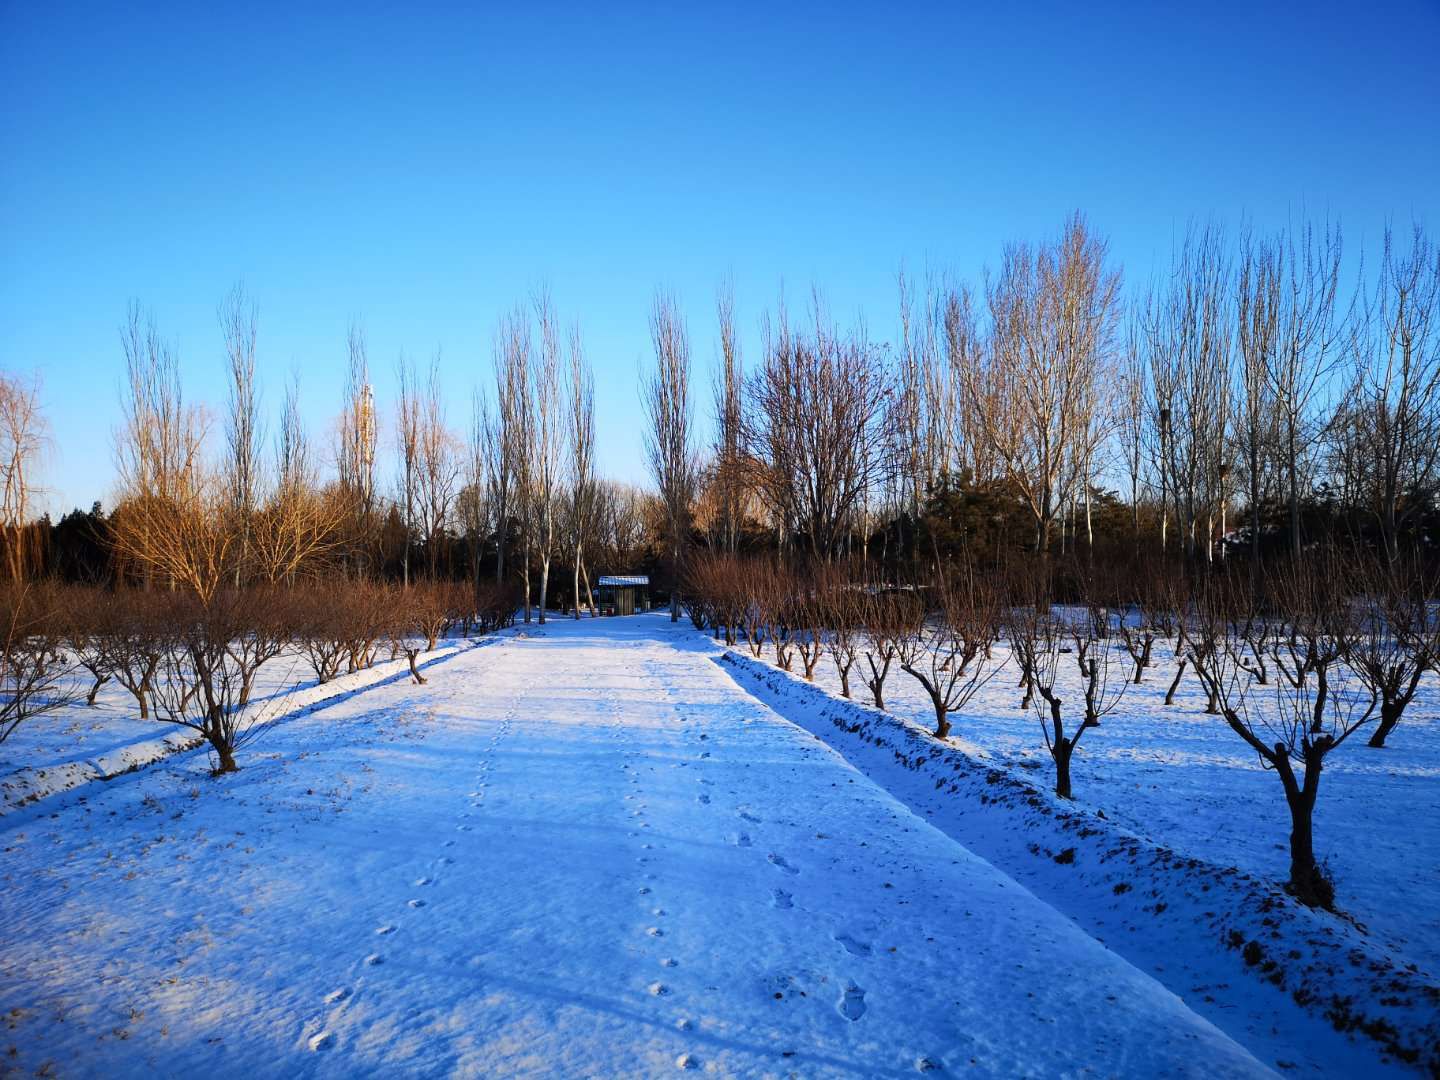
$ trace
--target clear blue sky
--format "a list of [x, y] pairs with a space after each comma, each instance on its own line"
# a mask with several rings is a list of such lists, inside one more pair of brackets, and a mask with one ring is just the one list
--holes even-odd
[[895, 272], [903, 264], [975, 275], [1011, 240], [1048, 236], [1074, 207], [1090, 214], [1132, 282], [1146, 280], [1191, 218], [1273, 225], [1302, 210], [1342, 220], [1349, 250], [1373, 243], [1386, 220], [1440, 224], [1440, 7], [1433, 3], [1249, 5], [1012, 5], [996, 16], [964, 6], [653, 5], [597, 14], [596, 5], [473, 8], [469, 5], [81, 5], [0, 2], [0, 366], [41, 372], [56, 445], [47, 473], [57, 509], [109, 497], [122, 356], [117, 331], [132, 297], [151, 308], [180, 351], [191, 397], [223, 401], [217, 302], [241, 278], [259, 304], [262, 378], [273, 409], [292, 365], [302, 370], [302, 402], [316, 438], [326, 441], [341, 389], [346, 323], [364, 322], [383, 400], [401, 349], [423, 361], [440, 347], [454, 424], [466, 423], [471, 384], [488, 376], [492, 328], [499, 313], [547, 281], [564, 316], [580, 319], [599, 382], [601, 467], [618, 478], [643, 478], [635, 371], [649, 355], [647, 311], [657, 284], [676, 290], [686, 308], [707, 394], [716, 285], [730, 274], [751, 358], [757, 317], [784, 284], [797, 301], [816, 283], [842, 319], [863, 310], [874, 338], [895, 336]]

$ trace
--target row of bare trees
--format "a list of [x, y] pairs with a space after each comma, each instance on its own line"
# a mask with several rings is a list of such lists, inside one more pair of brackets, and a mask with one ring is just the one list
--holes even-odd
[[1035, 558], [998, 570], [964, 562], [933, 566], [926, 579], [900, 587], [879, 582], [858, 562], [789, 568], [776, 560], [711, 553], [691, 555], [685, 585], [691, 617], [730, 645], [744, 644], [757, 659], [769, 648], [778, 667], [791, 671], [798, 656], [804, 677], [813, 680], [821, 657], [829, 655], [843, 695], [850, 698], [856, 670], [876, 707], [884, 710], [887, 678], [897, 669], [914, 679], [934, 709], [933, 736], [945, 740], [985, 686], [1011, 666], [1020, 708], [1034, 713], [1041, 740], [1055, 767], [1054, 789], [1061, 798], [1073, 797], [1072, 765], [1079, 742], [1120, 707], [1127, 693], [1168, 663], [1166, 707], [1188, 670], [1202, 691], [1206, 710], [1249, 747], [1279, 781], [1291, 819], [1289, 888], [1304, 903], [1332, 906], [1335, 892], [1314, 857], [1313, 814], [1328, 756], [1365, 730], [1371, 748], [1382, 748], [1412, 702], [1426, 673], [1440, 671], [1440, 616], [1435, 606], [1437, 580], [1418, 562], [1393, 563], [1368, 551], [1326, 549], [1268, 566], [1259, 593], [1247, 572], [1196, 572], [1172, 561], [1142, 560], [1106, 572], [1078, 560], [1067, 568], [1072, 604], [1054, 606], [1056, 567]]
[[[94, 707], [101, 688], [112, 680], [133, 698], [139, 717], [190, 729], [207, 741], [221, 773], [236, 769], [235, 753], [281, 703], [302, 662], [320, 683], [371, 667], [384, 652], [389, 660], [404, 656], [416, 683], [426, 682], [416, 662], [422, 653], [436, 649], [439, 639], [457, 628], [466, 636], [502, 628], [514, 618], [514, 591], [489, 584], [478, 597], [468, 583], [424, 583], [409, 587], [356, 580], [335, 580], [297, 585], [224, 586], [205, 597], [191, 590], [62, 586], [41, 582], [11, 588], [4, 596], [4, 712], [0, 724], [0, 743], [25, 719], [82, 700]], [[258, 670], [284, 657], [289, 664], [269, 707], [252, 707]]]
[[693, 418], [690, 335], [676, 297], [661, 293], [650, 317], [656, 364], [644, 386], [652, 476], [666, 508], [665, 541], [678, 573], [688, 553], [682, 536], [713, 551], [767, 550], [824, 561], [879, 558], [893, 578], [901, 555], [914, 563], [929, 555], [921, 532], [955, 507], [936, 503], [937, 493], [962, 488], [1029, 522], [1009, 546], [1049, 554], [1092, 553], [1102, 512], [1114, 539], [1119, 514], [1129, 519], [1121, 552], [1180, 553], [1192, 562], [1244, 556], [1254, 585], [1269, 554], [1298, 559], [1315, 542], [1340, 538], [1370, 544], [1396, 564], [1440, 525], [1440, 250], [1421, 228], [1384, 235], [1378, 255], [1346, 263], [1339, 226], [1304, 221], [1269, 232], [1204, 224], [1188, 230], [1155, 280], [1126, 292], [1104, 238], [1078, 213], [1051, 240], [1008, 246], [980, 289], [936, 274], [919, 283], [901, 274], [899, 334], [892, 346], [871, 342], [862, 323], [840, 330], [817, 293], [802, 325], [785, 311], [760, 319], [760, 360], [745, 371], [730, 287], [718, 294], [712, 440], [704, 445]]

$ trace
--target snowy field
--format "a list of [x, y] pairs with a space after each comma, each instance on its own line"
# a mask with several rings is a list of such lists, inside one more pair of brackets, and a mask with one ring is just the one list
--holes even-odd
[[[686, 625], [649, 616], [530, 627], [434, 663], [427, 687], [391, 679], [272, 728], [240, 755], [241, 773], [211, 780], [203, 752], [182, 755], [0, 817], [0, 1010], [7, 1024], [0, 1060], [15, 1073], [106, 1076], [281, 1075], [653, 1076], [689, 1070], [718, 1076], [1091, 1075], [1253, 1075], [1288, 1068], [1340, 1076], [1383, 1069], [1368, 1051], [1283, 1013], [1264, 1046], [1239, 1042], [1007, 876], [916, 816], [822, 743], [742, 690], [712, 659], [719, 650]], [[1254, 798], [1239, 804], [1246, 767], [1217, 732], [1189, 701], [1153, 737], [1119, 746], [1128, 711], [1085, 737], [1075, 773], [1079, 796], [1098, 800], [1102, 774], [1150, 799], [1166, 753], [1191, 761], [1163, 820], [1209, 842], [1227, 814], [1270, 814], [1276, 837], [1252, 838], [1251, 856], [1281, 864], [1268, 845], [1284, 838], [1274, 778], [1259, 775]], [[999, 683], [989, 750], [1018, 758], [1030, 738]], [[1434, 728], [1411, 722], [1378, 757], [1411, 766]], [[1427, 913], [1407, 899], [1411, 942]], [[1332, 796], [1366, 776], [1335, 771]], [[1205, 807], [1206, 823], [1180, 826], [1188, 807]], [[960, 718], [960, 731], [979, 740], [979, 719]]]
[[[202, 742], [199, 732], [184, 726], [140, 719], [135, 698], [112, 680], [101, 687], [94, 705], [84, 703], [93, 681], [87, 677], [71, 677], [77, 700], [65, 709], [29, 719], [0, 744], [0, 817], [34, 807], [37, 801], [121, 774]], [[263, 728], [301, 716], [310, 709], [388, 681], [409, 678], [405, 660], [381, 661], [364, 670], [340, 675], [320, 685], [302, 652], [286, 652], [258, 668], [247, 714], [256, 737]], [[477, 640], [454, 639], [440, 642], [435, 651], [421, 654], [421, 665], [443, 660], [457, 650], [485, 644]]]
[[[1072, 767], [1075, 799], [1141, 835], [1221, 866], [1234, 866], [1283, 884], [1289, 874], [1289, 816], [1279, 782], [1218, 716], [1205, 714], [1205, 693], [1188, 668], [1172, 707], [1162, 703], [1176, 669], [1169, 647], [1157, 641], [1154, 663], [1138, 686], [1129, 686], [1118, 710], [1081, 738]], [[1334, 876], [1338, 906], [1394, 955], [1440, 978], [1440, 684], [1431, 673], [1383, 749], [1367, 748], [1368, 728], [1327, 758], [1315, 815], [1316, 855]], [[1053, 787], [1053, 769], [1035, 713], [1020, 710], [1019, 668], [1010, 660], [962, 713], [952, 714], [951, 743], [981, 758], [1029, 772], [1036, 785]], [[884, 686], [888, 711], [933, 731], [934, 711], [922, 687], [896, 663]], [[1067, 733], [1083, 717], [1082, 694], [1072, 655], [1060, 658]], [[816, 684], [838, 695], [841, 683], [828, 654], [814, 673]], [[851, 677], [854, 700], [869, 704], [869, 694], [860, 679], [861, 659]], [[1117, 641], [1116, 678], [1134, 674], [1128, 655]], [[1007, 661], [1007, 646], [997, 646], [996, 659]], [[773, 664], [773, 652], [767, 648], [762, 659]]]

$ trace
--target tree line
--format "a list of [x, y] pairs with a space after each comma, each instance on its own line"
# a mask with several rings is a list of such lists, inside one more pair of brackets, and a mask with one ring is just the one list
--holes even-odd
[[658, 297], [652, 317], [656, 362], [648, 389], [652, 476], [664, 503], [671, 558], [687, 543], [712, 550], [773, 550], [827, 560], [858, 554], [889, 566], [959, 549], [1054, 554], [1154, 550], [1194, 561], [1243, 560], [1257, 576], [1265, 556], [1340, 537], [1375, 549], [1392, 562], [1437, 540], [1436, 493], [1440, 461], [1440, 253], [1422, 229], [1384, 235], [1378, 249], [1347, 270], [1339, 226], [1306, 222], [1272, 232], [1192, 226], [1155, 280], [1126, 294], [1103, 238], [1077, 213], [1047, 242], [1011, 244], [980, 284], [931, 275], [920, 285], [901, 275], [897, 341], [872, 342], [863, 323], [840, 328], [817, 293], [800, 322], [782, 304], [762, 320], [760, 356], [748, 373], [738, 352], [733, 296], [723, 288], [717, 302], [719, 363], [706, 442], [697, 435], [687, 332], [674, 297]]

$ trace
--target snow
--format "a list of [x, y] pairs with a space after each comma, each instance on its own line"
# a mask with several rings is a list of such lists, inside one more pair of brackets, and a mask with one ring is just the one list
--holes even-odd
[[[84, 706], [83, 699], [68, 709], [27, 720], [0, 747], [0, 818], [91, 782], [108, 780], [176, 753], [201, 747], [204, 739], [191, 728], [139, 719], [134, 697], [112, 682], [103, 686], [94, 706]], [[249, 713], [256, 729], [295, 718], [320, 705], [390, 680], [410, 678], [405, 660], [380, 662], [365, 670], [341, 675], [321, 685], [299, 653], [288, 653], [259, 668]], [[478, 643], [447, 642], [424, 656], [427, 666]], [[83, 681], [82, 691], [89, 689], [89, 681]]]
[[[1218, 716], [1204, 714], [1204, 693], [1188, 668], [1172, 707], [1162, 703], [1175, 669], [1169, 647], [1157, 641], [1154, 664], [1139, 686], [1129, 686], [1117, 711], [1081, 738], [1072, 767], [1075, 799], [1130, 829], [1186, 854], [1282, 883], [1287, 879], [1289, 816], [1279, 782]], [[1327, 758], [1315, 813], [1315, 855], [1334, 875], [1338, 906], [1384, 949], [1440, 979], [1440, 683], [1432, 673], [1382, 750], [1367, 748], [1368, 729]], [[953, 714], [951, 743], [985, 760], [1030, 775], [1036, 786], [1053, 787], [1053, 769], [1034, 713], [1019, 710], [1018, 669], [1012, 661], [980, 691], [963, 714]], [[919, 726], [933, 730], [933, 709], [920, 684], [895, 664], [884, 687], [887, 710]], [[1068, 731], [1083, 698], [1071, 657], [1062, 655], [1060, 668]], [[838, 695], [840, 682], [828, 654], [814, 673], [816, 684]], [[1134, 669], [1118, 641], [1116, 677]], [[855, 700], [870, 701], [857, 670], [851, 672]], [[996, 656], [1009, 656], [1002, 642]]]
[[[183, 754], [0, 818], [0, 1011], [8, 1021], [3, 1060], [15, 1070], [114, 1075], [669, 1075], [683, 1071], [725, 1076], [1080, 1075], [1260, 1075], [1282, 1067], [1340, 1076], [1386, 1069], [1372, 1045], [1337, 1035], [1258, 980], [1235, 979], [1250, 1014], [1271, 1006], [1273, 1032], [1221, 1024], [1084, 929], [1084, 920], [933, 825], [900, 782], [883, 787], [816, 736], [744, 689], [701, 634], [653, 615], [532, 626], [446, 658], [424, 687], [389, 678], [274, 726], [240, 755], [240, 773], [211, 779], [203, 752]], [[818, 713], [796, 695], [753, 688], [789, 714]]]

